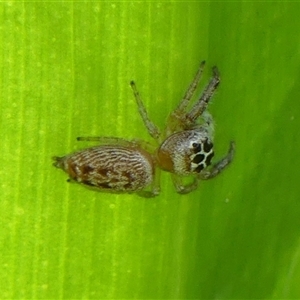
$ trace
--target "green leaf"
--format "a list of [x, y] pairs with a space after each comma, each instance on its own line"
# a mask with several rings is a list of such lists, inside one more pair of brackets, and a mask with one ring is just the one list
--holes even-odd
[[[186, 2], [148, 1], [38, 2], [7, 1], [0, 3], [0, 92], [0, 123], [2, 152], [0, 159], [1, 200], [0, 205], [0, 299], [11, 299], [193, 299], [268, 299], [299, 298], [300, 217], [299, 158], [298, 151], [300, 147], [299, 78], [300, 51], [298, 30], [300, 6], [295, 2]], [[221, 175], [213, 180], [202, 182], [197, 191], [186, 195], [177, 195], [168, 173], [163, 173], [161, 180], [162, 193], [154, 199], [144, 199], [134, 195], [116, 195], [94, 192], [79, 185], [66, 183], [67, 175], [54, 167], [50, 158], [90, 146], [89, 142], [76, 142], [77, 136], [115, 136], [152, 142], [138, 114], [129, 82], [135, 80], [150, 117], [160, 128], [164, 127], [168, 115], [180, 100], [203, 59], [208, 61], [202, 84], [207, 82], [213, 65], [217, 65], [221, 73], [222, 83], [209, 109], [216, 122], [215, 144], [216, 160], [224, 156], [232, 139], [236, 142], [236, 154], [233, 164]]]

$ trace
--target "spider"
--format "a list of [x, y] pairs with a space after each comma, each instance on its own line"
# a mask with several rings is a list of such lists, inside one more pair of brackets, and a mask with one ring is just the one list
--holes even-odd
[[[212, 117], [206, 110], [208, 104], [220, 82], [220, 76], [217, 67], [212, 68], [213, 75], [198, 100], [188, 109], [189, 105], [202, 76], [205, 62], [203, 60], [184, 96], [175, 110], [169, 115], [165, 129], [162, 133], [158, 128], [149, 118], [134, 81], [130, 82], [140, 115], [150, 136], [156, 140], [157, 144], [156, 148], [143, 141], [135, 140], [131, 141], [114, 137], [77, 137], [78, 141], [97, 141], [99, 145], [81, 150], [62, 157], [54, 157], [54, 166], [63, 170], [70, 176], [69, 181], [74, 181], [104, 192], [119, 193], [135, 193], [144, 197], [154, 197], [160, 193], [160, 186], [159, 179], [161, 170], [170, 172], [177, 193], [186, 194], [196, 189], [199, 181], [213, 178], [222, 172], [233, 159], [235, 146], [234, 142], [230, 142], [228, 153], [224, 158], [209, 167], [214, 154], [213, 147], [213, 140], [214, 126]], [[187, 176], [193, 176], [192, 182], [186, 184], [183, 179]], [[200, 116], [202, 121], [197, 122]]]

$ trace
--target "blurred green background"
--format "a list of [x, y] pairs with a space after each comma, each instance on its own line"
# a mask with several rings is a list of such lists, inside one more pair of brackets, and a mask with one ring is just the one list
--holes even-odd
[[[0, 4], [0, 128], [1, 132], [0, 183], [0, 299], [131, 299], [238, 299], [267, 299], [300, 298], [300, 160], [299, 156], [300, 100], [300, 34], [300, 3], [286, 2], [133, 2], [41, 2], [5, 1]], [[132, 195], [114, 195], [99, 193], [66, 182], [67, 175], [52, 166], [51, 157], [68, 153], [91, 145], [91, 143], [75, 141], [77, 136], [118, 136], [130, 139], [137, 138], [151, 141], [139, 117], [129, 84], [129, 80], [135, 79], [151, 118], [163, 129], [167, 115], [179, 102], [203, 58], [208, 62], [203, 82], [207, 81], [215, 64], [219, 67], [223, 81], [209, 109], [216, 121], [216, 135], [215, 140], [216, 160], [226, 154], [230, 139], [236, 141], [236, 155], [233, 163], [220, 177], [202, 183], [196, 192], [183, 196], [176, 194], [169, 175], [164, 172], [161, 181], [162, 192], [156, 199], [145, 199]]]

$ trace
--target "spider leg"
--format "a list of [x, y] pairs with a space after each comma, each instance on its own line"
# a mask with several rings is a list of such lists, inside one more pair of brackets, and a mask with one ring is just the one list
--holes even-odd
[[170, 115], [169, 120], [169, 130], [167, 131], [173, 132], [179, 124], [184, 123], [185, 115], [185, 110], [194, 94], [197, 87], [201, 79], [203, 71], [205, 65], [205, 61], [202, 61], [199, 67], [197, 72], [194, 77], [186, 92], [184, 96], [177, 107], [176, 108]]
[[158, 128], [149, 118], [147, 112], [137, 89], [134, 81], [131, 81], [130, 84], [133, 91], [136, 102], [138, 107], [139, 113], [143, 121], [145, 126], [152, 137], [157, 140], [160, 136], [160, 132]]
[[77, 141], [93, 141], [98, 142], [101, 144], [129, 144], [133, 143], [122, 138], [114, 137], [108, 137], [100, 136], [102, 137], [91, 136], [87, 136], [85, 137], [77, 137]]
[[85, 141], [98, 142], [100, 146], [101, 145], [116, 145], [126, 147], [141, 148], [146, 150], [147, 152], [152, 153], [156, 150], [155, 149], [153, 145], [145, 141], [136, 139], [131, 140], [127, 140], [122, 138], [116, 137], [93, 137], [89, 136], [87, 137], [77, 137], [77, 141]]
[[203, 71], [205, 65], [205, 61], [202, 61], [196, 74], [193, 80], [187, 90], [184, 96], [177, 107], [174, 111], [173, 114], [177, 115], [184, 111], [188, 105], [190, 100], [192, 97], [201, 79]]
[[117, 145], [125, 147], [138, 147], [142, 144], [146, 144], [146, 142], [144, 142], [137, 140], [132, 140], [130, 141], [122, 138], [116, 137], [100, 137], [92, 136], [89, 136], [85, 137], [77, 137], [77, 141], [81, 141], [98, 142], [98, 145]]
[[194, 105], [191, 109], [189, 113], [186, 114], [186, 118], [188, 121], [188, 125], [190, 125], [194, 124], [197, 119], [206, 109], [209, 102], [220, 82], [220, 77], [219, 72], [216, 66], [214, 67], [213, 68], [213, 76], [208, 84], [205, 89], [200, 98]]
[[203, 120], [204, 122], [201, 126], [201, 127], [206, 128], [207, 131], [209, 136], [213, 139], [214, 135], [214, 121], [211, 115], [208, 111], [204, 111], [202, 115]]
[[231, 162], [233, 158], [235, 150], [235, 143], [232, 141], [231, 140], [230, 145], [227, 155], [225, 157], [215, 164], [213, 166], [209, 171], [203, 172], [200, 175], [200, 179], [207, 180], [215, 177], [223, 171]]
[[161, 189], [160, 188], [160, 169], [156, 168], [154, 176], [154, 179], [150, 186], [150, 191], [144, 190], [137, 192], [138, 195], [145, 198], [151, 198], [156, 196], [160, 194]]
[[182, 194], [186, 194], [191, 192], [197, 188], [198, 184], [198, 179], [196, 178], [194, 178], [193, 182], [192, 182], [188, 184], [183, 184], [182, 177], [178, 175], [174, 174], [171, 174], [171, 177], [174, 185], [177, 192], [177, 193]]

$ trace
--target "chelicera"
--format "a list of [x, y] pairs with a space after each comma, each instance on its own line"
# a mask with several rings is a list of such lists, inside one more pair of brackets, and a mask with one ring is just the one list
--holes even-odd
[[[54, 166], [63, 169], [69, 176], [71, 180], [88, 186], [101, 191], [115, 193], [137, 193], [141, 196], [148, 197], [157, 196], [160, 192], [160, 185], [159, 180], [160, 170], [170, 172], [176, 191], [181, 194], [188, 193], [196, 189], [199, 181], [213, 178], [222, 172], [232, 160], [234, 155], [234, 142], [230, 142], [229, 150], [225, 157], [211, 166], [211, 161], [214, 155], [213, 146], [213, 140], [214, 126], [212, 117], [206, 110], [208, 104], [220, 82], [220, 77], [217, 67], [212, 67], [213, 75], [198, 100], [189, 108], [191, 100], [201, 79], [205, 63], [203, 60], [194, 78], [176, 109], [169, 116], [165, 129], [161, 132], [158, 128], [149, 118], [134, 81], [130, 82], [138, 108], [139, 113], [148, 132], [157, 143], [156, 148], [145, 142], [136, 140], [130, 141], [121, 138], [109, 137], [78, 137], [79, 141], [97, 141], [99, 145], [81, 150], [77, 152], [61, 157], [54, 157]], [[192, 176], [192, 182], [185, 184], [184, 176]]]

